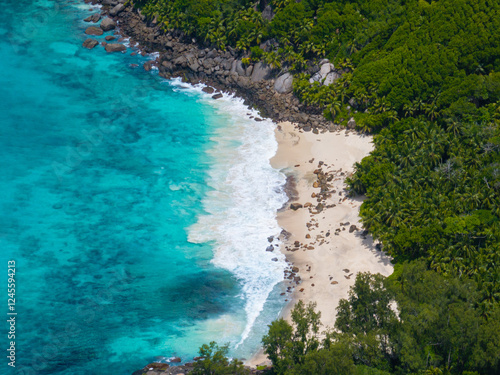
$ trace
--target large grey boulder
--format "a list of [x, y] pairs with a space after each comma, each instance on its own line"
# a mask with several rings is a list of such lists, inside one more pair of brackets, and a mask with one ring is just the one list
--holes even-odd
[[232, 58], [228, 58], [226, 59], [225, 59], [221, 62], [221, 66], [223, 70], [228, 70], [226, 71], [232, 70], [233, 63], [234, 59]]
[[325, 85], [329, 85], [342, 76], [339, 73], [335, 71], [334, 65], [325, 59], [320, 62], [320, 67], [319, 71], [312, 76], [309, 81], [311, 84], [315, 82], [319, 82]]
[[285, 73], [276, 79], [274, 87], [275, 89], [278, 93], [285, 94], [291, 92], [293, 88], [293, 76], [289, 73]]
[[238, 76], [236, 83], [240, 88], [249, 88], [251, 84], [249, 78], [241, 76]]
[[200, 65], [199, 65], [197, 57], [192, 53], [189, 53], [185, 55], [186, 60], [187, 60], [188, 67], [192, 70], [196, 72], [199, 69]]
[[320, 66], [320, 73], [323, 78], [327, 76], [326, 75], [334, 70], [334, 65], [330, 63], [325, 63]]
[[253, 65], [248, 65], [250, 66], [246, 67], [245, 71], [245, 75], [248, 77], [250, 77], [252, 75], [253, 69]]
[[234, 66], [234, 70], [237, 74], [241, 76], [245, 76], [246, 74], [246, 70], [241, 60], [237, 60]]
[[216, 64], [213, 58], [204, 58], [206, 59], [202, 60], [202, 63], [205, 69], [211, 69], [215, 67], [216, 65]]
[[116, 28], [116, 22], [113, 20], [107, 17], [103, 19], [100, 25], [101, 29], [104, 31], [108, 31], [112, 30]]
[[324, 80], [323, 85], [327, 86], [331, 84], [341, 77], [342, 76], [338, 73], [333, 71], [327, 74]]
[[200, 66], [197, 60], [194, 60], [189, 63], [188, 62], [188, 66], [192, 71], [197, 72], [199, 70]]
[[178, 65], [186, 66], [187, 64], [187, 60], [185, 56], [183, 55], [180, 56], [173, 60], [173, 64]]
[[275, 15], [270, 5], [267, 5], [262, 12], [262, 18], [266, 20], [271, 21], [274, 17]]
[[122, 52], [126, 50], [127, 49], [125, 45], [116, 43], [105, 44], [105, 50], [108, 52]]
[[253, 71], [251, 77], [252, 82], [259, 82], [263, 80], [264, 79], [268, 78], [272, 70], [269, 66], [260, 62], [259, 62], [254, 66]]
[[117, 5], [109, 11], [109, 13], [111, 16], [115, 16], [117, 15], [125, 9], [125, 6], [123, 4], [119, 4]]

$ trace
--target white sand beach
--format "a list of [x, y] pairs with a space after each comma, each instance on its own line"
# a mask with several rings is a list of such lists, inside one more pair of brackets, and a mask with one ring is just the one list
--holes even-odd
[[[286, 280], [286, 286], [295, 285], [290, 302], [283, 312], [283, 317], [290, 320], [290, 312], [297, 301], [316, 302], [324, 328], [334, 326], [336, 315], [336, 308], [340, 299], [348, 297], [349, 288], [353, 285], [358, 272], [380, 273], [387, 276], [392, 273], [393, 267], [388, 256], [377, 250], [371, 236], [363, 234], [363, 229], [359, 219], [359, 210], [363, 197], [346, 197], [345, 192], [345, 178], [353, 172], [354, 164], [370, 153], [373, 148], [372, 137], [344, 131], [323, 133], [303, 132], [290, 123], [286, 122], [278, 125], [276, 135], [279, 144], [277, 154], [271, 161], [273, 167], [280, 169], [289, 176], [294, 176], [296, 190], [294, 200], [290, 201], [286, 209], [278, 213], [278, 222], [290, 235], [282, 249], [287, 258], [294, 266], [299, 268], [298, 274], [302, 280], [299, 285]], [[328, 175], [334, 175], [333, 179], [328, 183], [331, 196], [322, 202], [325, 207], [336, 205], [316, 213], [317, 197], [311, 197], [320, 192], [314, 171], [320, 168]], [[253, 365], [266, 363], [266, 358], [261, 351], [247, 363]], [[289, 209], [290, 204], [295, 202], [307, 206], [296, 210]], [[358, 230], [349, 231], [352, 225], [356, 226]], [[295, 247], [296, 241], [300, 242], [299, 248]], [[290, 299], [290, 294], [284, 297]]]

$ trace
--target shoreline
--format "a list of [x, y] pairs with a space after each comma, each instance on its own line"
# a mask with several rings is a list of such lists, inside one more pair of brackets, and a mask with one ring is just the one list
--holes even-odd
[[[371, 136], [363, 135], [346, 130], [318, 135], [304, 131], [288, 122], [278, 124], [275, 132], [278, 143], [278, 152], [271, 160], [272, 166], [295, 178], [294, 189], [297, 194], [291, 197], [286, 207], [278, 212], [277, 217], [279, 225], [290, 234], [283, 242], [281, 249], [290, 263], [298, 269], [297, 275], [302, 279], [299, 284], [293, 281], [285, 281], [293, 290], [287, 297], [289, 301], [280, 316], [291, 322], [290, 314], [295, 303], [301, 300], [305, 303], [315, 302], [321, 314], [322, 330], [334, 327], [337, 307], [340, 299], [347, 298], [349, 289], [353, 286], [358, 272], [380, 273], [386, 277], [393, 272], [393, 266], [389, 257], [381, 251], [377, 250], [371, 235], [364, 231], [360, 222], [359, 209], [364, 197], [350, 197], [345, 194], [345, 179], [354, 171], [354, 164], [370, 153], [373, 148]], [[269, 361], [261, 350], [245, 363], [251, 366], [269, 364]], [[303, 206], [294, 210], [290, 206], [295, 203]]]
[[[277, 123], [275, 134], [278, 145], [277, 154], [270, 160], [272, 167], [287, 175], [287, 190], [290, 200], [277, 214], [278, 225], [290, 235], [280, 237], [282, 241], [281, 251], [295, 271], [285, 271], [284, 285], [287, 291], [283, 298], [289, 300], [279, 316], [290, 321], [290, 312], [297, 301], [316, 302], [323, 326], [332, 328], [335, 322], [337, 305], [341, 298], [347, 298], [349, 289], [354, 283], [356, 272], [368, 272], [390, 275], [393, 268], [388, 257], [376, 249], [371, 236], [363, 232], [358, 216], [363, 197], [348, 198], [345, 194], [344, 181], [348, 174], [353, 172], [353, 165], [372, 151], [371, 137], [344, 128], [326, 120], [319, 114], [309, 112], [291, 92], [282, 93], [276, 92], [274, 83], [278, 75], [274, 72], [257, 81], [252, 80], [253, 75], [239, 72], [235, 67], [244, 55], [233, 51], [224, 52], [202, 47], [176, 33], [160, 33], [159, 37], [149, 38], [159, 32], [159, 26], [141, 17], [135, 10], [128, 6], [112, 17], [108, 14], [114, 5], [103, 4], [99, 12], [119, 22], [115, 34], [130, 38], [130, 48], [149, 54], [159, 52], [159, 57], [143, 66], [147, 72], [154, 66], [158, 67], [160, 76], [167, 79], [179, 77], [188, 84], [202, 83], [208, 86], [203, 91], [217, 99], [219, 92], [226, 92], [244, 99], [246, 105], [258, 109], [263, 117], [267, 117]], [[221, 63], [210, 74], [193, 68], [192, 54], [198, 57], [197, 62], [201, 65], [212, 57], [232, 60], [232, 64], [225, 66]], [[261, 349], [244, 363], [253, 367], [270, 363]], [[303, 207], [294, 210], [289, 207], [293, 203], [300, 203]], [[103, 0], [86, 0], [87, 3], [100, 4]], [[351, 225], [357, 226], [351, 232]]]

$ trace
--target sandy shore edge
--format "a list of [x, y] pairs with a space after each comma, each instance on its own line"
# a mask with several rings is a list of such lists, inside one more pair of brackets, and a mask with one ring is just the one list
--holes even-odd
[[[284, 318], [290, 321], [290, 312], [297, 301], [316, 302], [324, 329], [334, 326], [337, 308], [340, 299], [348, 297], [349, 288], [353, 285], [358, 272], [380, 273], [387, 276], [392, 273], [393, 267], [388, 256], [377, 250], [372, 237], [364, 232], [359, 217], [359, 209], [364, 197], [348, 197], [345, 193], [345, 178], [351, 174], [355, 163], [360, 161], [372, 151], [373, 147], [371, 136], [344, 131], [318, 133], [304, 132], [289, 122], [278, 123], [275, 134], [278, 142], [278, 150], [271, 162], [273, 167], [294, 178], [294, 195], [284, 210], [278, 213], [278, 222], [283, 229], [291, 234], [283, 244], [281, 250], [292, 264], [298, 268], [301, 281], [298, 285], [293, 281], [285, 280], [285, 286], [295, 287], [284, 297], [290, 301], [282, 312]], [[262, 349], [245, 364], [255, 366], [269, 363]], [[323, 188], [323, 198], [320, 203], [317, 196], [321, 190], [318, 180], [318, 169], [321, 173], [329, 189]], [[290, 208], [290, 203], [299, 203], [305, 206], [296, 210]], [[323, 207], [318, 214], [317, 204], [322, 203]]]

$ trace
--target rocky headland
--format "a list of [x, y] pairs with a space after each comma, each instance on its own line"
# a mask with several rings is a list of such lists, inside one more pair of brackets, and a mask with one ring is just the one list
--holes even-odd
[[[136, 371], [131, 375], [185, 375], [193, 372], [194, 368], [194, 363], [188, 363], [181, 365], [173, 366], [167, 363], [150, 363], [142, 369]], [[248, 367], [249, 374], [254, 375], [261, 375], [269, 373], [270, 368], [266, 368], [265, 370], [258, 370], [254, 368]]]
[[[248, 105], [259, 110], [262, 116], [268, 117], [277, 122], [288, 121], [295, 123], [305, 131], [335, 131], [341, 129], [338, 125], [326, 120], [319, 110], [302, 105], [293, 94], [293, 76], [286, 68], [274, 69], [262, 62], [254, 62], [244, 63], [249, 56], [248, 52], [240, 51], [229, 47], [224, 51], [206, 46], [178, 31], [164, 31], [156, 19], [147, 19], [137, 8], [123, 0], [93, 0], [85, 2], [101, 5], [100, 13], [93, 14], [84, 20], [91, 24], [101, 21], [100, 27], [88, 26], [87, 35], [102, 35], [102, 31], [108, 31], [116, 28], [120, 36], [130, 38], [130, 46], [137, 48], [143, 55], [156, 52], [160, 54], [156, 60], [144, 64], [144, 70], [150, 70], [156, 66], [161, 77], [168, 78], [180, 77], [184, 82], [206, 84], [204, 91], [213, 95], [214, 99], [220, 98], [220, 92], [229, 92], [243, 98]], [[340, 77], [343, 72], [335, 69], [334, 65], [325, 59], [315, 63], [309, 62], [307, 70], [314, 80], [321, 81], [325, 84], [330, 84]], [[124, 51], [126, 49], [115, 44], [102, 43], [108, 52]], [[268, 51], [276, 47], [269, 41], [260, 45], [263, 50]], [[87, 38], [83, 47], [93, 48], [98, 44]], [[354, 128], [355, 124], [351, 122], [350, 127]]]

